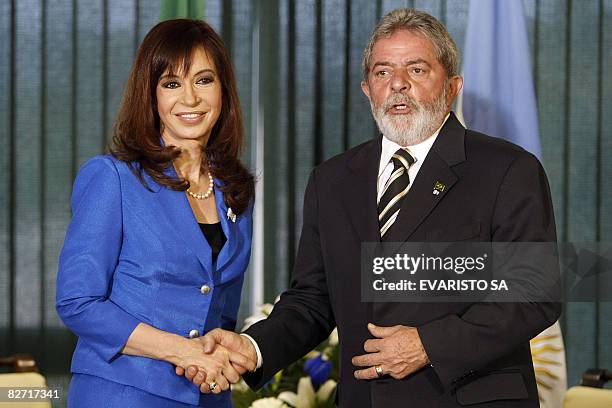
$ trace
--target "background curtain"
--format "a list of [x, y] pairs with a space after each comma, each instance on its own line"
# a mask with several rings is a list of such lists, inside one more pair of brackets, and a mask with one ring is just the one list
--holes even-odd
[[[70, 217], [69, 199], [74, 174], [85, 160], [104, 151], [137, 44], [148, 30], [165, 14], [161, 1], [127, 0], [17, 0], [0, 2], [0, 158], [0, 355], [34, 351], [52, 385], [65, 387], [74, 340], [56, 316], [54, 305], [57, 258]], [[258, 227], [250, 276], [264, 272], [262, 282], [251, 278], [244, 292], [241, 316], [248, 314], [250, 306], [262, 300], [272, 301], [287, 285], [301, 226], [302, 197], [309, 172], [316, 164], [376, 135], [368, 104], [359, 87], [361, 54], [377, 18], [394, 7], [414, 6], [432, 13], [445, 23], [459, 47], [463, 48], [469, 2], [454, 0], [378, 1], [362, 0], [251, 0], [209, 0], [200, 3], [206, 20], [222, 35], [233, 56], [249, 142], [243, 157], [259, 177], [259, 207], [256, 220]], [[608, 185], [612, 172], [612, 0], [524, 0], [542, 138], [543, 161], [553, 192], [559, 238], [563, 241], [612, 241], [612, 190]], [[568, 384], [576, 384], [585, 369], [596, 366], [612, 368], [612, 302], [592, 302], [567, 304], [561, 320], [567, 349]]]
[[176, 18], [187, 18], [200, 19], [204, 17], [205, 0], [161, 0], [160, 9], [160, 21]]

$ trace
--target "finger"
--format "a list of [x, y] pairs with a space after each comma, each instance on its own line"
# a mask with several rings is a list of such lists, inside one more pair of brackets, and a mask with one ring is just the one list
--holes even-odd
[[367, 353], [372, 353], [380, 351], [383, 349], [384, 341], [383, 339], [369, 339], [365, 341], [364, 346], [364, 351], [369, 352]]
[[195, 385], [199, 386], [206, 381], [206, 374], [204, 371], [200, 370], [195, 376], [192, 381]]
[[198, 368], [194, 366], [189, 366], [185, 371], [185, 376], [189, 381], [193, 381], [194, 377], [196, 376], [198, 372]]
[[183, 376], [185, 374], [185, 370], [181, 367], [176, 365], [175, 370], [176, 375], [181, 376]]
[[217, 341], [214, 334], [214, 330], [205, 335], [205, 336], [201, 338], [201, 340], [203, 347], [205, 353], [208, 354], [212, 353], [216, 347]]
[[238, 375], [242, 375], [244, 374], [248, 371], [252, 371], [254, 370], [249, 370], [246, 368], [242, 366], [237, 364], [231, 363], [232, 367], [240, 374]]
[[212, 392], [217, 394], [223, 391], [224, 391], [228, 390], [230, 386], [229, 383], [226, 378], [222, 375], [220, 375], [220, 376], [216, 378], [217, 386]]
[[368, 323], [368, 329], [372, 335], [378, 338], [384, 338], [390, 336], [395, 333], [395, 332], [401, 328], [402, 327], [398, 325], [396, 326], [377, 326], [371, 323]]
[[241, 353], [235, 352], [230, 352], [229, 355], [229, 359], [232, 364], [235, 364], [245, 368], [246, 370], [251, 371], [255, 371], [256, 367], [256, 362], [253, 361]]
[[230, 363], [230, 365], [223, 367], [222, 372], [225, 377], [230, 383], [234, 384], [238, 382], [240, 378], [240, 374], [236, 371], [232, 365]]
[[355, 371], [354, 374], [355, 378], [358, 379], [362, 380], [373, 379], [378, 378], [378, 374], [376, 372], [374, 367], [368, 367], [370, 368]]
[[380, 353], [369, 353], [371, 354], [366, 354], [358, 356], [352, 358], [352, 364], [359, 367], [373, 366], [381, 363], [381, 357]]
[[[220, 372], [209, 372], [207, 376], [207, 380], [201, 384], [200, 385], [200, 391], [204, 393], [218, 393], [219, 387], [218, 380], [217, 380], [220, 376]], [[214, 384], [214, 388], [210, 386]]]
[[229, 347], [233, 345], [232, 339], [233, 341], [232, 335], [236, 335], [236, 333], [226, 331], [220, 328], [216, 328], [208, 332], [204, 337], [210, 341], [211, 338], [216, 344], [220, 344], [225, 347]]
[[209, 384], [206, 382], [205, 382], [201, 384], [199, 388], [202, 393], [207, 394], [211, 392], [210, 389]]

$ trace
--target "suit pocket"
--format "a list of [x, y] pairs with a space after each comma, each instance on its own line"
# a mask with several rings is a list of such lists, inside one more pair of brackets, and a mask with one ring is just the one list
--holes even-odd
[[475, 223], [456, 226], [450, 225], [444, 228], [428, 231], [426, 234], [428, 242], [452, 242], [470, 240], [479, 238], [480, 234], [481, 226], [479, 222], [473, 222]]
[[527, 399], [529, 395], [522, 375], [520, 371], [499, 371], [478, 378], [468, 383], [457, 389], [456, 393], [457, 401], [460, 405], [465, 406], [487, 402], [501, 400], [512, 400]]

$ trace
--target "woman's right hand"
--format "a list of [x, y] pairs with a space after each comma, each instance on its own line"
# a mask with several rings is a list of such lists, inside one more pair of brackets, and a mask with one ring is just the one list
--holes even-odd
[[[122, 350], [124, 354], [141, 356], [166, 361], [183, 370], [191, 366], [197, 367], [200, 382], [198, 385], [201, 391], [207, 393], [212, 392], [216, 394], [229, 389], [229, 383], [235, 383], [239, 381], [240, 375], [232, 365], [229, 353], [225, 347], [221, 346], [216, 347], [211, 353], [205, 353], [204, 346], [199, 339], [188, 339], [175, 334], [163, 331], [141, 322], [132, 332]], [[217, 385], [211, 390], [209, 386], [212, 382]]]
[[[200, 387], [200, 391], [204, 393], [212, 392], [216, 394], [229, 389], [231, 383], [237, 383], [240, 379], [240, 374], [231, 364], [229, 351], [224, 347], [220, 345], [216, 346], [213, 352], [209, 354], [205, 353], [202, 343], [197, 339], [190, 340], [184, 339], [186, 343], [181, 347], [182, 352], [178, 353], [176, 362], [172, 362], [177, 366], [177, 372], [183, 372], [191, 367], [192, 372], [197, 366], [198, 372], [194, 376], [192, 382]], [[211, 388], [211, 384], [217, 385]]]

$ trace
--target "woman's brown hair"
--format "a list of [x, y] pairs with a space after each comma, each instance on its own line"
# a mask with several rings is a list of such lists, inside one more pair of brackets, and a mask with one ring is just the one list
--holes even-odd
[[226, 203], [237, 214], [242, 213], [248, 206], [254, 195], [254, 177], [238, 159], [244, 143], [243, 123], [233, 67], [228, 53], [220, 37], [208, 24], [200, 20], [176, 19], [159, 23], [147, 34], [137, 52], [135, 61], [130, 73], [121, 105], [115, 124], [110, 150], [117, 159], [127, 162], [147, 188], [143, 175], [143, 170], [159, 184], [175, 190], [185, 191], [189, 186], [188, 181], [169, 176], [165, 172], [180, 153], [178, 148], [164, 146], [161, 138], [160, 121], [157, 107], [156, 90], [160, 77], [165, 73], [189, 72], [191, 58], [197, 49], [203, 49], [214, 63], [222, 89], [222, 106], [220, 114], [205, 147], [207, 161], [213, 175], [225, 183], [221, 188]]

